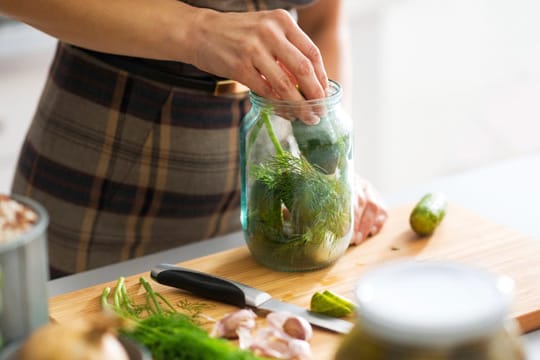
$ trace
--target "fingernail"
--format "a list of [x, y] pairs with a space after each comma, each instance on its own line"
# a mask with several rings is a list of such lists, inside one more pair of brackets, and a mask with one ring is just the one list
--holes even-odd
[[313, 114], [309, 115], [308, 115], [306, 119], [306, 123], [310, 125], [316, 125], [320, 122], [320, 118], [317, 116]]

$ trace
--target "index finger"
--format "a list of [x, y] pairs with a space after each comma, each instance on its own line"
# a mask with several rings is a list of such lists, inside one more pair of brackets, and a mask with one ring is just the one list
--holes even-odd
[[[294, 31], [287, 31], [286, 36], [290, 43], [297, 48], [302, 55], [310, 61], [314, 74], [320, 85], [325, 91], [328, 87], [328, 78], [320, 51], [310, 38], [297, 26], [296, 26]], [[312, 74], [308, 73], [303, 74], [302, 70], [294, 72], [295, 67], [303, 64], [295, 64], [285, 63], [286, 66], [295, 73], [299, 86], [306, 98], [317, 98], [313, 96], [312, 89], [309, 84]]]

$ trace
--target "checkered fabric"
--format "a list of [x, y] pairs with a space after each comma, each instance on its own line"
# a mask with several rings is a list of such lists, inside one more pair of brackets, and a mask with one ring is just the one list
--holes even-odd
[[60, 43], [40, 102], [20, 155], [12, 191], [35, 199], [46, 207], [51, 218], [48, 235], [51, 278], [98, 267], [234, 231], [239, 230], [239, 124], [249, 107], [249, 99], [243, 94], [216, 97], [208, 94], [167, 85], [132, 75], [103, 63], [74, 47]]

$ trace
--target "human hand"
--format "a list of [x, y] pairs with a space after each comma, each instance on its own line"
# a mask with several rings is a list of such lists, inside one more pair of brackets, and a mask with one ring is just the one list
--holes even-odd
[[387, 211], [378, 192], [371, 183], [366, 180], [356, 176], [355, 183], [355, 194], [356, 198], [354, 201], [354, 217], [355, 221], [353, 234], [350, 245], [357, 245], [364, 241], [367, 237], [377, 234], [383, 226], [388, 216]]
[[192, 63], [200, 69], [219, 76], [239, 81], [261, 96], [276, 99], [295, 101], [324, 98], [328, 82], [320, 51], [285, 10], [278, 10], [238, 13], [219, 12], [203, 9], [194, 23], [195, 27], [192, 32], [193, 54]]

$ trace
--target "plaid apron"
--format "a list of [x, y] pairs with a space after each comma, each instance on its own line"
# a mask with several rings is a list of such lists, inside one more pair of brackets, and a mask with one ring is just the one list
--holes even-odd
[[[210, 76], [186, 64], [112, 56], [59, 43], [42, 96], [21, 151], [11, 191], [33, 198], [45, 206], [49, 213], [48, 248], [51, 279], [118, 262], [197, 241], [240, 230], [239, 126], [250, 105], [247, 93], [221, 96], [175, 84], [152, 76], [152, 72], [139, 74], [115, 65], [114, 59], [136, 64], [143, 70], [157, 70], [162, 74], [182, 74]], [[222, 1], [237, 10], [248, 11], [269, 8], [260, 1], [232, 1]], [[309, 1], [299, 0], [278, 3], [301, 4]]]
[[34, 198], [46, 207], [50, 216], [48, 237], [51, 277], [90, 269], [223, 234], [240, 229], [239, 216], [239, 184], [238, 127], [249, 106], [246, 95], [219, 97], [168, 86], [131, 75], [103, 64], [75, 48], [61, 44], [37, 110], [21, 152], [12, 191]]

